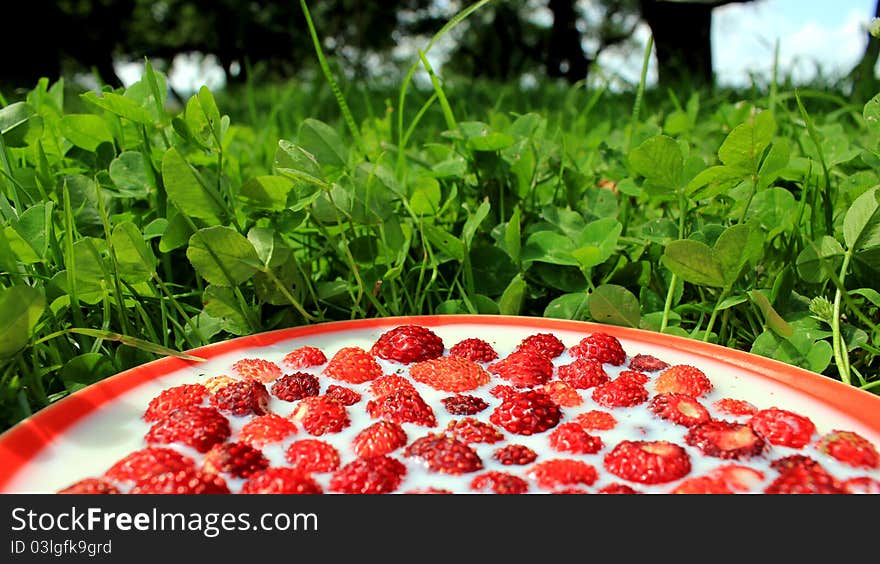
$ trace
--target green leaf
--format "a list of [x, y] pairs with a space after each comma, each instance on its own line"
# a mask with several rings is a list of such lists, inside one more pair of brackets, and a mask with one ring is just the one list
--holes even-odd
[[589, 296], [586, 292], [576, 292], [563, 294], [554, 299], [548, 304], [543, 313], [543, 317], [562, 319], [581, 320], [588, 304]]
[[150, 280], [156, 268], [157, 260], [152, 250], [146, 242], [143, 235], [134, 223], [128, 221], [117, 224], [114, 228], [111, 237], [111, 243], [115, 253], [117, 266], [119, 275], [127, 282], [134, 284]]
[[850, 291], [850, 294], [860, 295], [865, 298], [874, 305], [880, 308], [880, 292], [877, 291], [871, 288], [861, 288]]
[[829, 365], [833, 355], [832, 346], [825, 340], [814, 340], [801, 330], [796, 330], [790, 338], [782, 337], [772, 330], [767, 329], [756, 338], [751, 348], [750, 352], [803, 368], [821, 374]]
[[616, 249], [619, 237], [622, 230], [622, 224], [613, 218], [603, 218], [590, 223], [584, 227], [576, 241], [581, 246], [571, 251], [571, 255], [582, 269], [588, 269], [603, 263], [611, 257]]
[[880, 94], [877, 94], [863, 106], [863, 116], [868, 125], [878, 131], [880, 131]]
[[517, 274], [510, 282], [500, 298], [498, 302], [499, 313], [502, 315], [517, 315], [521, 312], [524, 301], [527, 284], [521, 275]]
[[857, 251], [874, 247], [880, 246], [880, 205], [877, 198], [880, 193], [880, 189], [875, 188], [864, 193], [856, 199], [847, 211], [844, 220], [843, 231], [845, 243], [850, 250]]
[[510, 220], [505, 224], [504, 229], [503, 243], [504, 249], [514, 262], [518, 262], [520, 257], [521, 245], [521, 212], [519, 206], [516, 206], [513, 211]]
[[692, 240], [677, 240], [667, 244], [661, 260], [666, 267], [685, 281], [698, 285], [718, 287], [724, 287], [725, 281], [724, 266], [713, 249], [704, 243]]
[[141, 153], [133, 151], [124, 151], [109, 164], [109, 174], [111, 179], [121, 195], [128, 197], [145, 199], [148, 195], [151, 187], [151, 182], [148, 176], [144, 157]]
[[59, 372], [61, 380], [68, 392], [72, 393], [77, 391], [112, 375], [117, 372], [112, 362], [105, 354], [95, 353], [86, 353], [76, 356], [67, 361]]
[[186, 254], [189, 260], [198, 273], [211, 284], [219, 286], [237, 286], [250, 279], [261, 266], [260, 258], [251, 242], [235, 230], [224, 226], [216, 226], [198, 230], [190, 239]]
[[0, 289], [0, 358], [5, 359], [13, 356], [28, 344], [36, 326], [45, 309], [46, 303], [45, 297], [42, 291], [33, 287], [22, 285], [16, 285]]
[[415, 215], [419, 216], [434, 215], [440, 210], [442, 195], [440, 184], [435, 178], [427, 176], [419, 176], [412, 184], [412, 194], [410, 197], [410, 207]]
[[720, 194], [724, 194], [743, 180], [744, 176], [743, 171], [737, 168], [724, 165], [717, 165], [705, 169], [691, 179], [686, 188], [686, 192], [691, 199], [695, 200], [710, 199]]
[[524, 263], [535, 262], [541, 262], [560, 265], [579, 266], [578, 261], [571, 255], [575, 245], [568, 237], [553, 231], [538, 231], [529, 236], [522, 250], [521, 259]]
[[604, 284], [599, 286], [590, 294], [589, 303], [589, 309], [591, 317], [598, 322], [631, 327], [639, 327], [640, 319], [640, 306], [638, 298], [623, 286], [612, 284]]
[[87, 328], [71, 328], [66, 330], [71, 333], [80, 334], [100, 339], [113, 341], [142, 350], [164, 356], [174, 356], [185, 360], [198, 361], [204, 361], [207, 359], [181, 352], [134, 337], [110, 331]]
[[247, 180], [240, 188], [240, 196], [244, 202], [256, 208], [275, 211], [287, 210], [288, 196], [294, 187], [294, 183], [288, 179], [280, 176], [264, 175]]
[[817, 241], [808, 243], [806, 247], [799, 253], [796, 259], [796, 266], [799, 276], [805, 281], [811, 283], [821, 283], [829, 279], [830, 274], [836, 274], [842, 263], [845, 252], [843, 248], [837, 240], [830, 236], [823, 236]]
[[213, 318], [221, 320], [223, 329], [234, 335], [244, 335], [250, 332], [246, 317], [241, 311], [231, 288], [210, 285], [205, 288], [202, 299], [205, 313]]
[[65, 114], [61, 120], [60, 125], [60, 133], [74, 145], [90, 152], [95, 152], [101, 143], [114, 143], [113, 135], [106, 121], [99, 116], [91, 114]]
[[4, 143], [9, 147], [22, 147], [27, 146], [29, 138], [42, 132], [42, 121], [31, 106], [25, 102], [15, 102], [0, 109], [0, 134], [3, 138]]
[[102, 92], [100, 97], [94, 90], [81, 94], [81, 98], [94, 105], [100, 108], [108, 111], [116, 115], [142, 125], [153, 125], [153, 118], [146, 109], [131, 98], [110, 92]]
[[302, 123], [299, 129], [297, 140], [304, 148], [316, 158], [317, 162], [324, 166], [343, 167], [348, 161], [348, 151], [335, 129], [323, 122], [312, 118], [307, 118]]
[[8, 247], [14, 254], [16, 259], [6, 267], [12, 270], [16, 268], [14, 262], [25, 264], [34, 264], [42, 262], [42, 258], [36, 251], [29, 241], [20, 235], [13, 227], [10, 226], [3, 229], [3, 236]]
[[639, 174], [645, 177], [656, 188], [671, 192], [678, 190], [683, 182], [684, 161], [681, 149], [675, 139], [665, 135], [658, 135], [648, 139], [629, 153], [629, 164]]
[[169, 217], [161, 236], [159, 244], [159, 252], [166, 253], [182, 247], [188, 243], [190, 238], [194, 232], [190, 224], [182, 214], [169, 209]]
[[433, 247], [437, 250], [460, 262], [464, 260], [465, 254], [465, 248], [464, 244], [461, 240], [440, 227], [432, 225], [425, 225], [424, 228], [426, 237]]
[[488, 199], [485, 199], [480, 205], [474, 213], [469, 215], [462, 229], [461, 239], [467, 249], [469, 248], [478, 228], [488, 215], [490, 210], [490, 205]]
[[729, 227], [717, 238], [714, 247], [715, 255], [721, 264], [725, 285], [730, 286], [736, 279], [749, 256], [750, 228], [744, 224], [738, 224]]
[[225, 213], [218, 196], [201, 183], [192, 168], [177, 148], [172, 147], [165, 154], [162, 160], [162, 175], [168, 197], [180, 211], [190, 217], [197, 218], [216, 223]]
[[794, 328], [779, 315], [763, 292], [759, 290], [752, 290], [747, 293], [751, 300], [761, 311], [764, 317], [767, 326], [779, 335], [786, 338], [791, 337], [794, 333]]
[[747, 171], [757, 171], [760, 158], [765, 150], [771, 142], [776, 130], [776, 123], [772, 113], [768, 111], [762, 111], [759, 113], [751, 116], [743, 123], [735, 127], [728, 135], [719, 149], [718, 156], [722, 163], [729, 166], [743, 169]]

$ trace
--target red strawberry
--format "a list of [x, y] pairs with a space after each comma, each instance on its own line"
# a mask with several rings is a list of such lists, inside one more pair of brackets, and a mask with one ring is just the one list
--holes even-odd
[[880, 455], [874, 445], [864, 437], [852, 431], [834, 430], [820, 438], [815, 445], [816, 450], [826, 454], [850, 466], [858, 468], [880, 468]]
[[526, 465], [535, 461], [538, 455], [531, 449], [523, 445], [517, 444], [509, 444], [495, 450], [493, 456], [497, 461], [504, 465]]
[[574, 387], [561, 380], [554, 380], [535, 389], [547, 393], [555, 403], [562, 407], [577, 407], [583, 403], [583, 399]]
[[58, 491], [59, 494], [118, 494], [122, 492], [113, 484], [105, 479], [90, 477], [78, 481]]
[[195, 469], [195, 461], [188, 456], [184, 455], [173, 449], [165, 447], [147, 447], [130, 453], [115, 463], [104, 473], [105, 477], [116, 482], [134, 482], [155, 474], [171, 471], [187, 469]]
[[322, 488], [309, 474], [295, 468], [283, 467], [270, 467], [252, 474], [242, 486], [240, 492], [242, 494], [323, 494]]
[[632, 379], [624, 377], [619, 377], [614, 380], [598, 386], [594, 388], [591, 395], [592, 399], [601, 405], [608, 408], [621, 407], [632, 407], [648, 401], [649, 393], [645, 387]]
[[372, 354], [383, 359], [395, 361], [406, 364], [428, 360], [441, 356], [444, 350], [444, 345], [441, 338], [431, 330], [425, 327], [417, 325], [401, 325], [382, 334], [369, 350]]
[[404, 494], [436, 495], [437, 494], [453, 494], [453, 492], [447, 489], [436, 488], [432, 487], [428, 487], [426, 488], [419, 488], [405, 491]]
[[348, 463], [336, 471], [331, 478], [329, 487], [331, 491], [349, 494], [381, 494], [390, 493], [396, 490], [406, 474], [406, 466], [398, 460], [385, 455], [365, 457], [358, 458]]
[[486, 409], [489, 404], [485, 401], [475, 396], [457, 394], [454, 396], [443, 398], [441, 401], [448, 412], [453, 415], [473, 415]]
[[472, 390], [488, 383], [491, 379], [490, 375], [478, 364], [465, 358], [449, 356], [451, 357], [441, 357], [418, 362], [410, 367], [410, 375], [415, 381], [423, 383], [437, 390], [452, 392], [462, 392]]
[[254, 414], [261, 415], [268, 413], [270, 394], [263, 383], [255, 380], [244, 380], [227, 385], [210, 396], [210, 404], [218, 410], [232, 415], [241, 416]]
[[580, 389], [587, 389], [609, 382], [609, 377], [603, 367], [601, 362], [595, 359], [583, 357], [575, 360], [569, 364], [559, 366], [558, 373], [560, 379], [575, 388]]
[[231, 431], [228, 419], [214, 408], [194, 406], [174, 410], [153, 424], [144, 437], [147, 443], [157, 444], [181, 443], [195, 448], [198, 452], [205, 453], [215, 444], [224, 442], [230, 435]]
[[668, 441], [640, 441], [624, 440], [619, 443], [609, 452], [604, 456], [604, 467], [611, 473], [625, 480], [645, 484], [654, 484], [670, 482], [686, 476], [691, 470], [690, 458], [685, 449], [678, 445]]
[[476, 451], [462, 441], [446, 435], [430, 433], [409, 444], [404, 452], [405, 456], [420, 459], [431, 471], [455, 475], [477, 471], [483, 469], [483, 463]]
[[318, 366], [327, 362], [327, 356], [319, 349], [312, 346], [302, 346], [288, 353], [282, 360], [285, 365], [294, 370], [298, 370], [315, 366]]
[[617, 380], [625, 380], [635, 384], [641, 385], [645, 385], [650, 379], [647, 375], [641, 372], [629, 370], [622, 370], [618, 375]]
[[723, 413], [734, 416], [749, 416], [754, 415], [758, 411], [757, 407], [746, 401], [732, 398], [722, 398], [712, 403], [713, 408]]
[[748, 422], [752, 429], [768, 442], [774, 445], [795, 448], [801, 448], [809, 443], [816, 429], [812, 421], [808, 418], [793, 412], [773, 407], [757, 412]]
[[748, 425], [735, 422], [719, 420], [711, 420], [691, 427], [685, 437], [687, 444], [697, 447], [707, 456], [725, 459], [735, 459], [748, 458], [762, 454], [766, 445], [765, 441]]
[[376, 456], [388, 454], [406, 445], [408, 439], [405, 431], [399, 424], [384, 420], [379, 420], [362, 430], [352, 441], [352, 446], [355, 453], [360, 457]]
[[764, 493], [771, 494], [841, 494], [846, 493], [841, 483], [816, 461], [808, 457], [794, 455], [777, 460], [771, 463], [771, 468], [779, 471], [779, 475], [764, 489]]
[[551, 447], [555, 450], [561, 452], [569, 452], [575, 454], [594, 454], [603, 448], [603, 443], [601, 439], [589, 434], [578, 423], [572, 422], [559, 424], [549, 435], [549, 442]]
[[520, 477], [506, 472], [496, 471], [490, 471], [474, 477], [470, 485], [471, 489], [478, 492], [491, 492], [497, 494], [525, 494], [528, 490], [528, 482]]
[[502, 400], [505, 400], [514, 396], [519, 393], [516, 389], [511, 386], [505, 385], [496, 385], [489, 390], [490, 395], [491, 395]]
[[629, 362], [628, 367], [632, 370], [643, 372], [654, 372], [668, 368], [669, 364], [651, 355], [641, 354], [636, 354]]
[[489, 343], [484, 340], [477, 338], [467, 338], [453, 345], [449, 350], [449, 355], [466, 358], [475, 362], [490, 362], [498, 358], [498, 354]]
[[596, 491], [597, 494], [607, 494], [628, 495], [641, 494], [641, 492], [627, 485], [618, 483], [612, 483]]
[[655, 382], [655, 389], [657, 393], [677, 393], [686, 394], [696, 397], [700, 397], [710, 392], [714, 387], [703, 371], [693, 366], [687, 365], [674, 365], [662, 372], [657, 378]]
[[579, 414], [576, 418], [576, 422], [582, 426], [586, 430], [610, 430], [614, 428], [617, 422], [613, 415], [607, 412], [596, 410], [592, 410]]
[[433, 427], [437, 425], [436, 419], [433, 410], [415, 390], [409, 390], [401, 389], [368, 402], [366, 408], [369, 415], [375, 419], [385, 419], [399, 424], [410, 423], [427, 427]]
[[484, 443], [493, 444], [504, 439], [503, 434], [492, 425], [471, 417], [464, 418], [450, 421], [446, 429], [446, 433], [465, 443]]
[[246, 443], [240, 442], [215, 444], [206, 454], [203, 462], [202, 471], [207, 473], [216, 474], [226, 473], [238, 478], [245, 478], [257, 471], [264, 469], [269, 466], [269, 462], [261, 451]]
[[293, 422], [286, 418], [276, 414], [272, 413], [253, 418], [243, 425], [239, 433], [238, 438], [241, 442], [245, 442], [257, 448], [261, 448], [267, 444], [283, 441], [284, 439], [297, 433], [297, 428]]
[[550, 492], [551, 494], [562, 495], [581, 495], [592, 494], [589, 490], [585, 488], [570, 487], [568, 488], [564, 488]]
[[509, 382], [517, 388], [537, 386], [546, 383], [552, 376], [554, 368], [552, 361], [545, 356], [532, 350], [525, 349], [513, 352], [505, 358], [488, 365], [488, 371]]
[[201, 404], [210, 391], [204, 385], [198, 384], [183, 384], [165, 389], [150, 401], [142, 419], [148, 422], [154, 422], [175, 409], [182, 407]]
[[237, 379], [224, 375], [219, 375], [208, 378], [203, 385], [213, 394], [228, 385], [238, 381]]
[[626, 358], [626, 354], [619, 340], [615, 337], [603, 332], [596, 332], [584, 338], [576, 345], [572, 347], [569, 352], [573, 357], [578, 358], [583, 357], [592, 358], [604, 363], [608, 363], [617, 366], [624, 364]]
[[330, 385], [327, 389], [325, 395], [330, 398], [334, 399], [346, 406], [350, 406], [359, 402], [362, 398], [361, 394], [349, 388], [336, 385]]
[[709, 411], [692, 396], [683, 394], [671, 393], [662, 393], [654, 396], [649, 405], [649, 409], [658, 416], [663, 419], [682, 426], [689, 427], [708, 421], [710, 417]]
[[382, 368], [371, 354], [359, 347], [343, 347], [337, 351], [323, 370], [323, 374], [331, 378], [353, 384], [360, 384], [377, 378], [383, 374]]
[[227, 494], [231, 493], [224, 479], [218, 475], [189, 468], [173, 471], [169, 471], [151, 475], [137, 481], [130, 491], [131, 494]]
[[255, 380], [264, 383], [270, 383], [283, 374], [280, 367], [273, 362], [257, 358], [247, 358], [235, 362], [232, 366], [232, 370], [240, 377], [246, 379]]
[[309, 434], [316, 436], [332, 433], [337, 433], [348, 427], [351, 423], [346, 407], [339, 402], [326, 396], [312, 396], [304, 398], [297, 403], [289, 417], [303, 426]]
[[517, 347], [517, 350], [530, 350], [538, 353], [551, 359], [560, 356], [567, 348], [560, 339], [551, 333], [537, 333], [524, 338]]
[[859, 477], [847, 479], [842, 483], [842, 487], [847, 494], [880, 494], [880, 481], [866, 476], [862, 477]]
[[560, 408], [546, 393], [533, 390], [529, 390], [522, 392], [518, 392], [503, 401], [493, 412], [490, 416], [490, 421], [512, 433], [522, 435], [530, 435], [543, 432], [554, 427], [558, 424], [562, 414]]
[[318, 472], [330, 472], [336, 470], [341, 463], [339, 451], [331, 444], [318, 439], [303, 439], [291, 443], [285, 452], [285, 456], [291, 467], [305, 473]]
[[320, 393], [320, 384], [318, 378], [313, 375], [303, 372], [296, 372], [291, 374], [287, 374], [280, 377], [274, 382], [271, 388], [271, 393], [280, 399], [285, 401], [292, 402], [306, 397], [315, 396]]
[[558, 486], [583, 484], [589, 486], [597, 480], [598, 474], [593, 466], [580, 460], [568, 459], [550, 459], [533, 465], [528, 472], [529, 477], [537, 481], [538, 485], [543, 488], [552, 489]]
[[753, 491], [764, 479], [764, 474], [754, 469], [744, 466], [732, 464], [716, 468], [705, 475], [688, 478], [675, 487], [670, 493], [677, 494], [729, 494]]
[[399, 390], [408, 390], [417, 393], [416, 389], [410, 380], [402, 376], [395, 374], [390, 374], [381, 376], [372, 381], [370, 385], [370, 391], [376, 398], [393, 393]]

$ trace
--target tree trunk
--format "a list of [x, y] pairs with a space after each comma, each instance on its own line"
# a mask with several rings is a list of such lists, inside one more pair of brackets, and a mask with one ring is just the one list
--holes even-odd
[[586, 56], [581, 43], [581, 35], [576, 26], [578, 16], [575, 8], [576, 0], [549, 0], [548, 7], [553, 14], [553, 23], [549, 41], [548, 52], [546, 66], [548, 75], [555, 77], [563, 77], [572, 83], [583, 80], [587, 77], [591, 60]]
[[668, 2], [660, 0], [641, 0], [642, 16], [650, 27], [652, 32], [658, 65], [658, 82], [664, 86], [685, 86], [693, 88], [710, 87], [714, 85], [711, 45], [711, 13], [714, 6], [710, 4], [691, 2]]

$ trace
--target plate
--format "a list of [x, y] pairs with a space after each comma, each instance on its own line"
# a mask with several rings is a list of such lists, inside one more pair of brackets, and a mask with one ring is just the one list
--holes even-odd
[[[651, 355], [671, 365], [690, 365], [703, 371], [714, 385], [710, 394], [700, 400], [707, 406], [724, 397], [746, 401], [758, 409], [779, 408], [806, 416], [816, 425], [813, 441], [834, 429], [855, 432], [875, 445], [880, 445], [880, 397], [815, 373], [763, 357], [699, 341], [642, 330], [585, 322], [516, 316], [448, 315], [378, 318], [323, 323], [273, 331], [229, 340], [186, 352], [205, 360], [197, 362], [169, 356], [123, 372], [78, 391], [46, 408], [0, 435], [0, 493], [54, 493], [83, 478], [99, 476], [127, 453], [145, 447], [144, 436], [150, 425], [141, 418], [150, 400], [169, 387], [185, 383], [204, 382], [207, 377], [228, 374], [233, 362], [242, 358], [263, 358], [280, 364], [286, 353], [305, 345], [319, 347], [329, 359], [341, 347], [360, 347], [368, 351], [381, 335], [401, 325], [417, 325], [431, 330], [444, 341], [444, 356], [452, 344], [473, 336], [489, 342], [503, 359], [528, 335], [551, 333], [566, 345], [566, 352], [552, 360], [556, 367], [572, 361], [569, 350], [584, 338], [599, 332], [618, 338], [629, 360], [636, 354]], [[421, 388], [434, 408], [439, 425], [429, 429], [405, 425], [410, 440], [427, 432], [441, 433], [452, 418], [439, 407], [439, 399], [453, 394]], [[594, 490], [607, 481], [624, 482], [602, 471], [602, 458], [622, 436], [607, 435], [600, 453], [561, 457], [585, 459], [599, 470], [600, 478], [589, 488]], [[841, 464], [837, 478], [865, 477], [880, 481], [878, 468], [854, 468]], [[471, 476], [445, 476], [430, 487], [445, 489], [469, 484]], [[512, 470], [508, 467], [492, 466], [492, 444], [478, 444], [486, 470]], [[676, 484], [625, 483], [646, 492], [667, 492]], [[637, 429], [644, 435], [648, 424], [622, 416], [620, 428]], [[379, 358], [385, 372], [406, 374], [407, 366]], [[287, 416], [294, 404], [273, 399], [273, 408]], [[418, 489], [424, 485], [413, 475], [397, 490]], [[494, 404], [484, 412], [484, 420], [500, 400], [491, 398], [485, 385], [478, 394]], [[773, 446], [776, 458], [797, 452], [784, 446]], [[628, 367], [604, 365], [613, 378]], [[580, 389], [585, 409], [591, 406], [590, 390]], [[535, 445], [535, 437], [516, 436], [509, 439]], [[341, 442], [342, 464], [354, 457]], [[354, 387], [370, 400], [368, 383]], [[279, 446], [272, 463], [283, 465], [283, 454]], [[322, 488], [327, 491], [329, 475], [319, 477]], [[529, 481], [527, 468], [513, 468]], [[695, 459], [702, 458], [694, 447], [686, 446]], [[770, 482], [769, 458], [762, 469]], [[544, 491], [531, 480], [530, 491]], [[309, 437], [301, 428], [297, 438]], [[713, 464], [736, 462], [713, 459]], [[392, 456], [405, 460], [400, 450]], [[570, 417], [564, 408], [562, 421]], [[613, 409], [606, 409], [613, 414], [623, 413]]]

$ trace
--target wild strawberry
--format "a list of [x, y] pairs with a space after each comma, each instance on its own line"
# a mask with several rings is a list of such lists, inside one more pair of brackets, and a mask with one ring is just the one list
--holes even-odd
[[296, 401], [306, 397], [315, 396], [320, 393], [320, 383], [317, 377], [311, 374], [303, 372], [296, 372], [281, 376], [274, 382], [271, 388], [271, 393], [276, 397], [282, 400], [290, 402]]
[[498, 358], [498, 354], [489, 343], [482, 339], [476, 338], [467, 338], [453, 345], [449, 350], [449, 355], [466, 358], [472, 361], [481, 363], [490, 362]]
[[420, 488], [408, 490], [402, 493], [407, 494], [431, 495], [442, 494], [454, 494], [451, 490], [439, 488], [431, 487], [425, 488]]
[[722, 398], [712, 403], [713, 408], [722, 413], [734, 416], [751, 416], [758, 412], [758, 408], [746, 401], [732, 398]]
[[264, 383], [270, 383], [283, 374], [280, 367], [273, 362], [257, 358], [246, 358], [235, 362], [232, 366], [233, 372], [242, 378], [253, 380]]
[[607, 412], [596, 410], [592, 410], [579, 414], [576, 418], [576, 422], [587, 431], [592, 430], [610, 430], [614, 428], [617, 422], [613, 415]]
[[606, 383], [610, 380], [609, 376], [604, 369], [601, 362], [595, 359], [583, 357], [574, 360], [572, 363], [559, 366], [558, 373], [560, 380], [578, 389], [588, 389]]
[[269, 466], [269, 461], [259, 450], [244, 442], [228, 442], [214, 445], [206, 454], [203, 462], [202, 471], [213, 474], [220, 474], [225, 473], [238, 478], [243, 478], [247, 477], [256, 471], [264, 469]]
[[134, 482], [155, 474], [171, 471], [187, 469], [195, 469], [195, 461], [190, 457], [170, 448], [164, 447], [146, 447], [130, 453], [115, 463], [104, 473], [104, 477], [116, 482]]
[[623, 380], [639, 385], [645, 385], [650, 379], [647, 375], [641, 372], [630, 370], [622, 370], [618, 375], [616, 379], [619, 380]]
[[445, 349], [442, 339], [430, 329], [417, 325], [401, 325], [382, 334], [373, 345], [370, 350], [373, 355], [385, 359], [407, 364], [418, 362], [440, 357]]
[[446, 433], [465, 443], [484, 443], [493, 444], [503, 440], [504, 436], [500, 431], [490, 424], [471, 417], [464, 418], [450, 421], [446, 429]]
[[406, 473], [406, 466], [398, 460], [385, 455], [380, 456], [360, 457], [348, 463], [336, 471], [331, 478], [329, 486], [331, 491], [348, 494], [380, 494], [391, 493], [397, 489]]
[[371, 354], [359, 347], [351, 347], [340, 348], [333, 356], [323, 370], [323, 374], [331, 378], [353, 384], [360, 384], [377, 378], [383, 374], [382, 368]]
[[771, 494], [841, 494], [845, 493], [841, 483], [816, 461], [806, 456], [799, 456], [795, 455], [774, 461], [770, 466], [775, 470], [779, 471], [779, 475], [764, 489], [764, 493]]
[[219, 475], [188, 468], [175, 471], [171, 470], [161, 473], [151, 475], [137, 481], [130, 491], [131, 494], [227, 494], [231, 493], [224, 479]]
[[208, 378], [203, 385], [213, 394], [228, 385], [238, 381], [237, 379], [224, 375], [219, 375]]
[[406, 445], [408, 439], [405, 431], [399, 424], [384, 420], [380, 420], [363, 429], [352, 441], [352, 447], [357, 456], [361, 457], [376, 456], [388, 454]]
[[366, 409], [369, 415], [375, 419], [385, 419], [399, 424], [410, 423], [427, 427], [435, 427], [437, 423], [433, 410], [415, 390], [408, 390], [402, 389], [367, 402]]
[[714, 387], [703, 371], [693, 366], [680, 364], [672, 366], [660, 373], [655, 382], [655, 389], [657, 393], [676, 393], [687, 394], [697, 398], [708, 394]]
[[238, 436], [239, 441], [248, 443], [257, 448], [261, 448], [267, 444], [279, 442], [297, 433], [297, 428], [295, 424], [288, 419], [273, 413], [252, 418], [242, 426]]
[[242, 380], [224, 387], [210, 396], [210, 404], [219, 411], [238, 416], [251, 415], [249, 414], [262, 415], [268, 413], [270, 394], [263, 383], [255, 380]]
[[640, 354], [636, 354], [629, 362], [628, 367], [632, 370], [642, 372], [654, 372], [668, 368], [670, 365], [666, 362], [659, 359], [652, 355]]
[[795, 448], [801, 448], [809, 443], [816, 429], [812, 421], [808, 418], [788, 410], [779, 409], [774, 407], [757, 412], [748, 422], [752, 429], [768, 442], [774, 445]]
[[608, 363], [617, 366], [624, 364], [626, 358], [626, 354], [619, 340], [615, 337], [603, 332], [596, 332], [584, 338], [576, 345], [572, 347], [569, 351], [572, 356], [576, 358], [592, 358], [604, 363]]
[[377, 398], [390, 394], [399, 390], [407, 390], [418, 393], [411, 381], [404, 377], [396, 374], [390, 374], [381, 376], [372, 381], [370, 385], [370, 392]]
[[495, 450], [493, 456], [497, 461], [504, 465], [526, 465], [535, 461], [537, 457], [535, 451], [523, 445], [517, 444], [509, 444]]
[[849, 494], [880, 494], [880, 481], [866, 476], [847, 479], [841, 485], [844, 491]]
[[757, 470], [742, 465], [726, 465], [714, 469], [705, 475], [688, 478], [677, 485], [670, 493], [677, 494], [729, 494], [753, 491], [764, 479], [764, 474]]
[[554, 402], [561, 407], [577, 407], [583, 403], [583, 399], [575, 388], [563, 381], [559, 380], [554, 380], [535, 389], [548, 394]]
[[551, 333], [536, 333], [528, 336], [521, 341], [517, 347], [517, 350], [531, 350], [543, 355], [551, 359], [560, 356], [567, 348], [560, 339]]
[[685, 449], [674, 443], [667, 441], [640, 441], [624, 440], [619, 443], [609, 452], [604, 456], [604, 467], [611, 473], [625, 480], [645, 484], [656, 484], [670, 482], [686, 476], [691, 470], [690, 458]]
[[690, 427], [708, 421], [710, 417], [709, 411], [692, 396], [683, 394], [671, 393], [661, 393], [653, 397], [648, 408], [659, 417], [675, 424]]
[[121, 493], [119, 489], [113, 483], [101, 478], [89, 477], [78, 481], [58, 491], [57, 494], [117, 494]]
[[496, 385], [489, 390], [490, 395], [499, 399], [505, 400], [519, 393], [516, 389], [511, 386], [505, 385]]
[[629, 378], [623, 378], [619, 377], [611, 381], [600, 385], [594, 388], [591, 396], [594, 401], [607, 408], [622, 407], [632, 407], [648, 401], [649, 393], [644, 386]]
[[533, 465], [528, 472], [529, 477], [535, 480], [540, 487], [550, 489], [560, 486], [583, 484], [589, 486], [597, 480], [598, 474], [595, 467], [580, 460], [568, 459], [550, 459]]
[[417, 439], [404, 450], [404, 456], [420, 459], [431, 471], [455, 475], [477, 471], [483, 469], [483, 463], [476, 451], [465, 443], [455, 438], [441, 434], [430, 433]]
[[558, 452], [569, 452], [575, 454], [594, 454], [603, 448], [603, 443], [601, 439], [589, 434], [577, 423], [573, 422], [559, 424], [549, 435], [549, 442], [551, 447]]
[[299, 370], [321, 365], [327, 362], [327, 358], [321, 349], [311, 346], [303, 346], [293, 350], [282, 359], [282, 363], [294, 370]]
[[190, 406], [174, 410], [153, 424], [145, 436], [146, 443], [158, 444], [181, 443], [195, 448], [198, 452], [205, 453], [215, 444], [223, 442], [231, 435], [231, 429], [228, 419], [215, 408], [194, 406]]
[[532, 350], [527, 349], [515, 351], [503, 359], [488, 365], [488, 371], [509, 382], [514, 386], [520, 388], [537, 386], [545, 383], [552, 377], [554, 366], [551, 360], [545, 356]]
[[481, 398], [470, 395], [457, 394], [454, 396], [443, 398], [441, 401], [448, 412], [453, 415], [473, 415], [486, 409], [489, 404]]
[[309, 434], [316, 436], [333, 433], [337, 433], [348, 427], [351, 423], [346, 407], [336, 400], [323, 396], [313, 396], [304, 398], [297, 403], [289, 417], [294, 421], [302, 425]]
[[209, 392], [208, 388], [200, 384], [183, 384], [162, 390], [159, 394], [150, 401], [142, 419], [148, 422], [154, 422], [175, 409], [182, 407], [201, 404]]
[[765, 449], [766, 443], [749, 425], [735, 422], [720, 420], [711, 420], [691, 427], [685, 437], [687, 444], [699, 448], [704, 455], [724, 459], [737, 459], [748, 458], [761, 455]]
[[323, 494], [323, 489], [309, 474], [297, 469], [288, 467], [270, 467], [253, 473], [242, 486], [239, 493], [244, 494]]
[[503, 400], [490, 416], [490, 421], [511, 433], [522, 435], [530, 435], [543, 432], [552, 428], [558, 424], [562, 414], [560, 408], [546, 393], [533, 390], [528, 390], [523, 392], [518, 392]]
[[524, 479], [520, 477], [506, 472], [496, 471], [490, 471], [474, 477], [470, 484], [471, 489], [478, 492], [501, 494], [525, 494], [528, 490], [528, 482]]
[[336, 400], [346, 406], [350, 406], [359, 402], [362, 398], [361, 394], [347, 387], [335, 385], [329, 385], [325, 393], [325, 396]]
[[829, 455], [839, 461], [856, 468], [880, 468], [880, 455], [872, 443], [862, 436], [852, 431], [834, 430], [820, 437], [815, 446], [816, 450]]
[[643, 493], [625, 484], [616, 483], [612, 483], [601, 488], [596, 491], [597, 494], [604, 494], [629, 495], [640, 494]]
[[291, 467], [306, 473], [319, 472], [330, 472], [336, 470], [340, 464], [340, 455], [337, 449], [329, 443], [318, 439], [303, 439], [292, 442], [288, 447], [285, 453], [285, 458]]
[[409, 374], [416, 381], [427, 385], [434, 389], [449, 392], [459, 392], [470, 391], [488, 383], [491, 379], [490, 375], [477, 363], [461, 357], [441, 357], [415, 363], [410, 367]]

